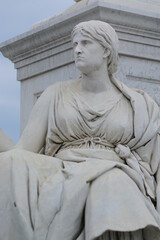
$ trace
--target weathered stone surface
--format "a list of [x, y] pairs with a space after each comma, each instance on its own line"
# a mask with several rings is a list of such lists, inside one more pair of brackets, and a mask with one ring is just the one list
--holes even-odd
[[74, 60], [70, 35], [73, 26], [79, 22], [91, 19], [98, 19], [110, 23], [117, 31], [120, 41], [120, 59], [118, 75], [122, 81], [126, 82], [131, 86], [143, 88], [160, 104], [159, 95], [160, 69], [159, 65], [160, 59], [160, 5], [158, 1], [136, 0], [123, 1], [117, 0], [83, 0], [76, 3], [61, 14], [40, 22], [34, 25], [31, 30], [23, 34], [5, 42], [0, 45], [0, 49], [4, 55], [13, 61], [17, 70], [17, 77], [21, 84], [21, 130], [25, 126], [29, 115], [37, 96], [49, 85], [57, 81], [65, 80], [77, 77], [79, 73], [74, 66]]
[[[22, 96], [28, 98], [28, 94], [34, 98], [26, 102], [32, 106], [32, 101], [36, 103], [33, 108], [28, 122], [18, 142], [13, 149], [0, 154], [0, 239], [25, 240], [92, 240], [127, 239], [148, 240], [152, 239], [159, 240], [160, 232], [160, 116], [159, 106], [143, 91], [132, 89], [116, 79], [114, 75], [117, 70], [119, 41], [115, 30], [105, 22], [94, 20], [80, 23], [72, 30], [73, 55], [72, 56], [70, 38], [61, 42], [57, 41], [42, 49], [36, 48], [34, 52], [25, 52], [28, 56], [21, 55], [15, 57], [14, 62], [18, 57], [17, 66], [21, 68], [30, 66], [30, 77], [25, 71], [21, 77], [22, 85]], [[143, 47], [141, 34], [132, 34], [124, 31], [124, 26], [119, 26], [118, 31], [122, 46], [120, 69], [117, 75], [131, 84], [136, 82], [141, 83], [142, 78], [147, 84], [151, 82], [149, 78], [156, 78], [156, 74], [151, 73], [149, 67], [155, 68], [155, 64], [151, 65], [153, 46], [148, 43], [150, 51], [146, 53]], [[71, 66], [74, 56], [75, 66], [80, 72], [80, 77], [68, 81], [58, 82], [47, 88], [39, 98], [40, 93], [49, 83], [57, 81], [61, 74], [62, 79], [70, 76], [68, 70], [77, 75]], [[143, 67], [148, 78], [143, 79], [144, 75]], [[155, 55], [154, 61], [156, 62], [159, 56]], [[14, 51], [26, 51], [21, 48]], [[23, 104], [24, 112], [28, 109]], [[40, 76], [43, 81], [40, 85]], [[4, 138], [0, 131], [0, 137]], [[32, 42], [33, 45], [38, 43]]]

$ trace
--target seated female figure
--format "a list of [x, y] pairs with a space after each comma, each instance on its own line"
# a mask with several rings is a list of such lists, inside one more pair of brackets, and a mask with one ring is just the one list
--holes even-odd
[[[48, 88], [42, 95], [34, 107], [26, 127], [19, 142], [13, 150], [0, 154], [0, 239], [25, 240], [93, 240], [97, 239], [114, 240], [149, 240], [160, 240], [160, 115], [158, 106], [147, 94], [140, 90], [133, 90], [116, 80], [113, 75], [117, 71], [118, 55], [118, 39], [114, 30], [109, 24], [99, 21], [89, 21], [78, 24], [73, 30], [72, 39], [76, 66], [82, 74], [78, 79], [65, 82], [59, 82]], [[43, 154], [38, 154], [44, 145]]]

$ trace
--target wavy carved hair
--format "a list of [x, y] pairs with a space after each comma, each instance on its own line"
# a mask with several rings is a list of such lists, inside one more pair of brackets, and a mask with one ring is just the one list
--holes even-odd
[[110, 51], [110, 54], [108, 58], [107, 65], [109, 75], [111, 75], [117, 71], [118, 63], [118, 56], [119, 42], [118, 37], [114, 29], [107, 23], [97, 20], [89, 20], [91, 21], [83, 22], [82, 22], [76, 25], [73, 29], [73, 30], [71, 34], [72, 39], [77, 32], [81, 32], [82, 34], [98, 41], [102, 46]]

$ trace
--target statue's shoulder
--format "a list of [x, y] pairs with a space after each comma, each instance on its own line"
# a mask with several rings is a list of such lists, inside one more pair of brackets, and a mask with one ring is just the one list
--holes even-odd
[[61, 86], [66, 88], [70, 87], [69, 88], [74, 85], [75, 85], [78, 79], [68, 79], [70, 80], [62, 81], [60, 82]]
[[114, 83], [119, 89], [128, 99], [133, 100], [133, 101], [138, 103], [139, 106], [141, 106], [141, 103], [143, 108], [143, 104], [149, 104], [149, 103], [156, 106], [157, 108], [157, 103], [155, 101], [148, 93], [141, 89], [128, 87], [127, 85], [122, 82], [117, 80], [117, 79], [113, 78], [115, 79], [112, 80]]
[[156, 108], [157, 106], [159, 110], [159, 108], [157, 102], [154, 100], [156, 99], [154, 99], [145, 91], [141, 89], [133, 88], [132, 90], [134, 91], [141, 96], [144, 100], [146, 102], [156, 106]]
[[63, 89], [67, 90], [67, 88], [70, 88], [72, 86], [76, 83], [77, 79], [70, 79], [68, 80], [62, 81], [58, 81], [48, 87], [47, 88], [45, 91], [50, 92], [53, 94], [57, 92], [58, 90]]

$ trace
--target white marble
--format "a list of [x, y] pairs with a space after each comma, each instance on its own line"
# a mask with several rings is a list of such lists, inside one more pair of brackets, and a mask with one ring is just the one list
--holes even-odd
[[119, 42], [115, 30], [105, 22], [93, 20], [80, 23], [74, 27], [71, 37], [76, 68], [80, 71], [80, 77], [67, 81], [54, 83], [43, 92], [36, 102], [33, 108], [27, 124], [18, 143], [10, 150], [0, 154], [0, 239], [9, 239], [11, 235], [13, 240], [94, 240], [129, 240], [133, 239], [140, 240], [159, 240], [160, 231], [160, 111], [158, 106], [143, 90], [133, 90], [114, 77], [118, 67], [118, 54]]
[[13, 62], [17, 71], [17, 77], [21, 84], [21, 130], [23, 130], [27, 122], [28, 118], [37, 96], [49, 85], [57, 81], [61, 81], [77, 77], [79, 74], [74, 65], [74, 60], [70, 35], [72, 29], [78, 22], [91, 19], [98, 19], [110, 23], [116, 30], [120, 40], [120, 54], [119, 69], [117, 75], [122, 81], [133, 87], [141, 88], [147, 91], [157, 102], [160, 106], [160, 86], [160, 20], [160, 7], [158, 1], [149, 1], [145, 0], [141, 1], [133, 0], [125, 1], [113, 0], [83, 0], [76, 3], [61, 14], [40, 22], [34, 25], [31, 30], [1, 44], [0, 51]]
[[[0, 51], [13, 62], [17, 71], [17, 77], [21, 84], [21, 129], [25, 129], [19, 142], [12, 150], [1, 153], [12, 148], [14, 144], [0, 131], [0, 239], [22, 240], [91, 240], [95, 239], [104, 240], [122, 238], [120, 239], [152, 240], [159, 240], [160, 216], [160, 120], [159, 109], [153, 100], [145, 93], [139, 90], [132, 90], [118, 80], [112, 75], [115, 71], [109, 66], [110, 60], [110, 53], [117, 52], [117, 43], [109, 52], [110, 40], [109, 45], [95, 40], [96, 34], [89, 30], [91, 36], [84, 36], [78, 29], [72, 37], [74, 49], [73, 52], [70, 34], [73, 27], [79, 22], [94, 19], [98, 19], [111, 24], [115, 29], [120, 40], [119, 53], [120, 58], [116, 77], [130, 87], [143, 89], [151, 95], [160, 107], [160, 4], [158, 0], [80, 0], [61, 14], [35, 24], [29, 31], [1, 44]], [[109, 28], [106, 24], [102, 32], [110, 33]], [[116, 36], [112, 31], [111, 39]], [[85, 217], [85, 225], [83, 221], [83, 213]], [[99, 49], [98, 54], [92, 53]], [[74, 57], [76, 61], [76, 68], [74, 64]], [[95, 29], [98, 24], [94, 23]], [[117, 67], [117, 62], [113, 64]]]

